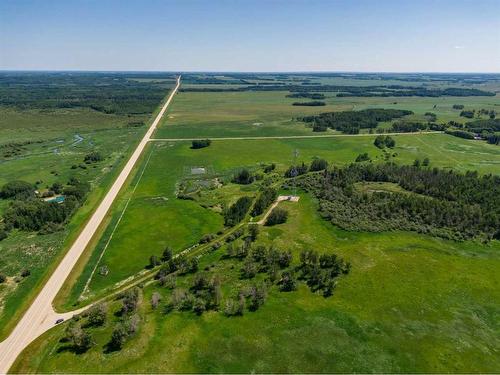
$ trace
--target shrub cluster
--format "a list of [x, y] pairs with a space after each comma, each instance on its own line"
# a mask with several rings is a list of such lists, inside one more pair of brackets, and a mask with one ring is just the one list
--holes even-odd
[[227, 226], [233, 226], [237, 224], [242, 221], [248, 212], [252, 203], [252, 197], [245, 196], [240, 198], [232, 205], [227, 209], [223, 212], [224, 218], [224, 224]]
[[210, 146], [211, 142], [211, 140], [207, 139], [203, 140], [194, 140], [193, 139], [191, 148], [193, 149], [197, 149], [204, 148]]

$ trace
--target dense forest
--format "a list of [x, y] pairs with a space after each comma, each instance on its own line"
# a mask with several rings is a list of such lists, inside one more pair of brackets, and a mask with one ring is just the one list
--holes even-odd
[[[366, 231], [407, 230], [421, 232], [455, 240], [476, 239], [487, 240], [500, 238], [500, 177], [491, 175], [479, 177], [475, 171], [464, 174], [435, 168], [431, 169], [414, 166], [399, 166], [391, 163], [374, 165], [356, 163], [344, 168], [335, 168], [329, 172], [311, 173], [296, 178], [297, 186], [313, 193], [319, 200], [321, 215], [343, 229]], [[399, 192], [376, 189], [370, 192], [362, 191], [357, 185], [372, 182], [381, 182], [397, 184], [403, 190]]]
[[[29, 73], [25, 72], [13, 73], [0, 73], [0, 106], [8, 106], [22, 109], [87, 108], [104, 113], [127, 114], [138, 114], [151, 113], [166, 94], [167, 90], [174, 82], [173, 74], [133, 73], [85, 73], [81, 72], [65, 73]], [[140, 79], [158, 79], [158, 82], [154, 81], [144, 82]]]
[[312, 126], [314, 132], [318, 132], [325, 131], [329, 128], [351, 134], [358, 134], [360, 129], [369, 128], [373, 129], [377, 127], [378, 123], [413, 114], [413, 111], [390, 109], [365, 109], [367, 110], [355, 111], [347, 111], [322, 113], [318, 115], [308, 116], [302, 117], [301, 120]]

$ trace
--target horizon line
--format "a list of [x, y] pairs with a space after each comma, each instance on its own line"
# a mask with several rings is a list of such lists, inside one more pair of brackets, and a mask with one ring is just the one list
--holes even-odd
[[469, 74], [500, 74], [500, 71], [417, 71], [358, 71], [328, 70], [309, 70], [311, 71], [291, 70], [276, 71], [270, 70], [255, 71], [247, 70], [133, 70], [129, 69], [117, 70], [75, 69], [0, 69], [0, 72], [44, 72], [48, 73], [53, 72], [82, 72], [115, 73], [198, 73], [232, 73], [230, 74], [239, 73], [270, 74], [278, 74], [282, 73], [293, 74], [323, 74], [327, 73], [344, 74], [462, 74], [464, 75]]

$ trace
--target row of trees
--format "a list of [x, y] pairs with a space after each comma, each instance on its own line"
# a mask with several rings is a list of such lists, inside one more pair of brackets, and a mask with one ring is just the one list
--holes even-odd
[[251, 216], [257, 216], [263, 213], [276, 199], [278, 194], [275, 188], [269, 187], [265, 187], [258, 195], [251, 212]]
[[252, 204], [252, 197], [245, 196], [238, 199], [238, 200], [223, 212], [224, 220], [224, 224], [227, 226], [233, 226], [237, 224], [242, 221], [248, 212]]
[[320, 100], [325, 99], [325, 95], [321, 93], [320, 93], [298, 92], [296, 93], [292, 93], [285, 96], [288, 98], [307, 98], [315, 100]]
[[367, 128], [370, 129], [376, 128], [379, 122], [383, 122], [413, 114], [413, 111], [390, 109], [365, 109], [367, 110], [353, 111], [329, 112], [311, 116], [306, 116], [300, 119], [312, 127], [314, 131], [318, 132], [325, 131], [329, 128], [349, 134], [355, 134], [359, 133], [359, 130]]
[[495, 93], [472, 88], [455, 87], [442, 89], [419, 86], [385, 85], [358, 86], [340, 85], [320, 85], [316, 84], [308, 85], [297, 85], [293, 84], [284, 86], [283, 84], [270, 83], [272, 84], [256, 84], [247, 86], [223, 88], [201, 87], [184, 88], [180, 91], [191, 92], [232, 92], [255, 91], [283, 91], [286, 89], [295, 94], [303, 92], [333, 92], [337, 93], [337, 97], [409, 97], [413, 96], [426, 97], [431, 97], [454, 96], [458, 97], [475, 96], [495, 96]]
[[293, 102], [292, 105], [295, 106], [325, 106], [326, 104], [325, 102], [321, 101], [311, 101], [307, 102]]

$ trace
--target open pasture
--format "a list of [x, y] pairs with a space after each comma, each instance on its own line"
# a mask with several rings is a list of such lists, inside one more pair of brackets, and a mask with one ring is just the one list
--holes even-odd
[[[500, 366], [496, 354], [500, 345], [496, 320], [500, 295], [498, 291], [499, 242], [483, 245], [470, 242], [458, 243], [410, 233], [354, 233], [338, 230], [320, 218], [316, 211], [316, 202], [307, 195], [302, 195], [299, 203], [282, 203], [290, 213], [290, 220], [285, 224], [262, 229], [257, 244], [272, 244], [280, 249], [290, 249], [297, 263], [300, 251], [305, 248], [338, 254], [352, 263], [352, 272], [340, 281], [333, 296], [329, 298], [314, 294], [304, 285], [294, 292], [279, 292], [275, 287], [270, 290], [265, 305], [256, 312], [247, 312], [241, 317], [225, 317], [222, 312], [206, 312], [200, 317], [191, 312], [173, 312], [165, 314], [162, 308], [152, 310], [148, 302], [153, 292], [160, 293], [163, 303], [169, 300], [170, 290], [153, 284], [143, 289], [140, 331], [118, 352], [106, 353], [105, 348], [114, 325], [89, 329], [98, 344], [82, 355], [62, 349], [63, 326], [50, 331], [28, 348], [18, 360], [12, 372], [121, 372], [173, 372], [177, 373], [238, 372], [356, 372], [493, 372]], [[223, 260], [224, 248], [200, 258], [200, 269], [222, 276], [223, 298], [232, 297], [240, 281], [239, 274], [240, 262], [236, 260]], [[192, 277], [178, 277], [178, 286], [190, 285]]]
[[[110, 215], [107, 227], [103, 230], [90, 257], [91, 261], [87, 264], [72, 290], [70, 302], [76, 302], [88, 282], [90, 294], [101, 294], [104, 289], [112, 286], [145, 269], [151, 255], [160, 256], [165, 246], [172, 246], [176, 252], [196, 244], [204, 234], [213, 233], [223, 229], [222, 217], [216, 210], [202, 207], [194, 201], [175, 198], [182, 181], [196, 179], [189, 172], [193, 166], [202, 167], [227, 183], [224, 187], [216, 189], [216, 195], [221, 202], [227, 203], [234, 202], [238, 196], [255, 194], [256, 187], [229, 183], [233, 174], [240, 168], [246, 167], [251, 170], [258, 170], [260, 165], [274, 163], [280, 175], [294, 162], [294, 151], [298, 150], [297, 162], [309, 163], [315, 158], [324, 158], [332, 165], [343, 165], [353, 162], [358, 154], [367, 152], [374, 162], [388, 160], [403, 164], [411, 164], [416, 159], [430, 158], [431, 167], [450, 168], [464, 172], [468, 170], [477, 170], [481, 173], [500, 173], [500, 150], [495, 146], [482, 142], [466, 140], [442, 134], [394, 136], [397, 145], [388, 155], [373, 145], [374, 137], [351, 137], [303, 139], [236, 140], [213, 141], [210, 147], [197, 150], [190, 149], [188, 142], [152, 142], [127, 190], [123, 192]], [[105, 277], [95, 272], [91, 278], [92, 271], [102, 266], [109, 267], [109, 272]]]
[[[188, 92], [179, 92], [168, 113], [154, 135], [157, 138], [175, 138], [188, 139], [192, 138], [266, 136], [321, 135], [326, 133], [315, 133], [297, 118], [325, 112], [359, 110], [370, 108], [377, 108], [410, 110], [415, 113], [406, 118], [412, 121], [427, 121], [424, 115], [429, 112], [436, 114], [438, 123], [445, 123], [452, 121], [463, 123], [471, 120], [460, 116], [461, 111], [452, 108], [454, 104], [463, 104], [465, 109], [477, 111], [481, 109], [500, 111], [500, 97], [447, 97], [338, 97], [332, 92], [325, 92], [325, 106], [293, 106], [293, 102], [307, 102], [308, 99], [287, 98], [289, 91], [254, 91], [232, 92]], [[198, 85], [204, 88], [209, 85]]]

